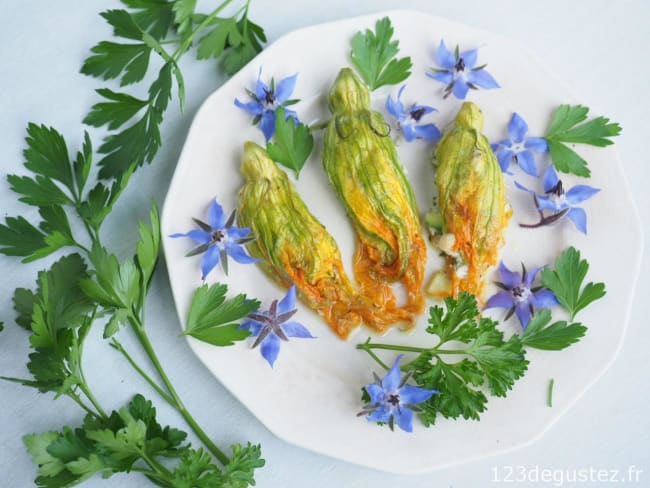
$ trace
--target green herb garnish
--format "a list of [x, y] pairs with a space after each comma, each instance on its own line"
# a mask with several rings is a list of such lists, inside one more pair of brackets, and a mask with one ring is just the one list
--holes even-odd
[[194, 293], [188, 314], [186, 328], [182, 335], [188, 335], [205, 342], [218, 346], [228, 346], [249, 336], [250, 332], [239, 328], [239, 321], [259, 308], [260, 304], [259, 300], [252, 300], [241, 294], [231, 299], [226, 300], [227, 285], [221, 284], [215, 284], [210, 287], [206, 284], [198, 288]]
[[[445, 309], [437, 306], [430, 308], [429, 325], [425, 330], [438, 338], [437, 345], [428, 348], [374, 343], [369, 340], [356, 346], [374, 356], [374, 350], [388, 350], [419, 353], [416, 358], [402, 367], [403, 371], [412, 373], [414, 381], [422, 388], [439, 390], [439, 394], [418, 405], [421, 410], [420, 416], [425, 426], [433, 425], [438, 415], [449, 418], [479, 419], [479, 414], [485, 410], [487, 399], [481, 387], [486, 385], [491, 394], [502, 397], [513, 387], [515, 381], [524, 375], [528, 364], [520, 337], [516, 334], [506, 341], [502, 332], [497, 329], [497, 322], [485, 317], [480, 317], [475, 297], [463, 291], [457, 299], [445, 298]], [[460, 357], [460, 361], [448, 359]]]
[[553, 395], [554, 379], [552, 378], [549, 382], [547, 400], [547, 405], [549, 408], [553, 406], [552, 404], [553, 402]]
[[139, 472], [159, 486], [189, 487], [200, 486], [224, 487], [254, 484], [253, 471], [264, 465], [259, 446], [249, 444], [245, 447], [238, 445], [232, 446], [233, 456], [223, 469], [214, 464], [209, 454], [201, 448], [195, 450], [185, 441], [187, 436], [185, 432], [168, 426], [162, 427], [156, 419], [156, 409], [141, 395], [136, 395], [129, 404], [103, 419], [87, 414], [81, 427], [74, 429], [66, 426], [61, 430], [23, 436], [23, 442], [39, 469], [36, 485], [49, 487], [70, 486], [80, 483], [97, 474], [107, 478], [117, 473]]
[[411, 72], [412, 62], [410, 57], [395, 59], [399, 51], [399, 41], [392, 39], [394, 31], [389, 17], [384, 17], [376, 22], [374, 32], [368, 29], [364, 32], [359, 32], [352, 38], [352, 49], [351, 56], [352, 62], [372, 92], [381, 86], [397, 84], [407, 79]]
[[606, 293], [605, 284], [601, 282], [597, 283], [590, 282], [583, 287], [582, 284], [590, 267], [587, 259], [581, 259], [580, 252], [573, 247], [569, 247], [561, 253], [555, 261], [553, 269], [545, 268], [541, 271], [542, 285], [552, 291], [563, 306], [568, 310], [571, 320], [573, 320], [577, 313], [593, 302], [603, 297]]
[[313, 136], [309, 128], [304, 123], [296, 123], [291, 117], [286, 118], [285, 109], [281, 107], [277, 109], [275, 120], [275, 131], [272, 142], [267, 143], [267, 151], [272, 160], [294, 171], [297, 178], [313, 148]]
[[522, 345], [530, 347], [545, 350], [562, 350], [577, 342], [585, 335], [587, 328], [578, 323], [568, 323], [565, 321], [558, 321], [551, 323], [551, 314], [549, 309], [542, 309], [537, 311], [528, 324], [522, 335]]
[[590, 109], [580, 105], [560, 105], [555, 111], [549, 128], [545, 137], [549, 145], [550, 156], [556, 168], [562, 172], [575, 174], [581, 176], [588, 177], [591, 173], [585, 160], [565, 143], [578, 143], [602, 147], [613, 144], [612, 137], [619, 135], [622, 129], [618, 123], [612, 122], [607, 118], [601, 116], [585, 122]]

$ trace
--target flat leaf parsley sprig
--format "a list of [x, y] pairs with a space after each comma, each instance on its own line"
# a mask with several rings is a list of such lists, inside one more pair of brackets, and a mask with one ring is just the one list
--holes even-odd
[[[433, 425], [439, 415], [449, 418], [479, 419], [480, 413], [486, 409], [487, 398], [481, 388], [484, 384], [492, 395], [503, 397], [524, 374], [528, 365], [520, 336], [516, 334], [505, 340], [502, 332], [496, 328], [497, 322], [485, 317], [480, 317], [475, 297], [463, 291], [457, 299], [445, 298], [445, 309], [435, 306], [430, 308], [429, 325], [425, 332], [437, 337], [437, 343], [430, 347], [421, 347], [374, 343], [369, 339], [356, 347], [367, 352], [383, 369], [390, 369], [376, 354], [375, 350], [386, 350], [416, 353], [415, 359], [403, 365], [402, 370], [411, 374], [417, 386], [429, 390], [436, 390], [440, 393], [419, 404], [420, 417], [425, 426]], [[446, 359], [462, 357], [460, 361]], [[461, 346], [450, 346], [452, 342]]]
[[351, 61], [372, 92], [383, 85], [393, 85], [398, 84], [407, 79], [411, 75], [412, 62], [410, 57], [396, 58], [399, 51], [399, 41], [393, 39], [394, 29], [389, 18], [385, 17], [376, 22], [374, 32], [368, 29], [363, 32], [358, 32], [352, 39]]
[[[217, 17], [233, 0], [226, 0], [208, 15], [195, 13], [195, 0], [158, 1], [122, 0], [131, 10], [110, 10], [101, 14], [125, 42], [103, 41], [93, 48], [93, 55], [85, 61], [82, 72], [109, 80], [119, 78], [122, 86], [142, 80], [149, 68], [151, 53], [156, 52], [164, 62], [145, 100], [106, 88], [97, 91], [106, 100], [94, 106], [84, 122], [114, 131], [135, 118], [139, 120], [117, 133], [110, 132], [98, 150], [103, 156], [96, 171], [90, 134], [85, 133], [82, 148], [71, 159], [64, 137], [53, 128], [29, 123], [24, 167], [31, 175], [10, 175], [7, 180], [22, 202], [37, 207], [41, 219], [36, 226], [24, 217], [8, 217], [0, 227], [0, 253], [23, 258], [24, 262], [37, 260], [71, 247], [74, 251], [59, 258], [50, 268], [39, 273], [35, 290], [17, 289], [14, 295], [17, 323], [28, 330], [32, 351], [27, 365], [31, 378], [4, 378], [46, 392], [72, 399], [87, 415], [82, 430], [65, 427], [60, 431], [27, 436], [23, 439], [39, 468], [37, 483], [46, 486], [70, 486], [98, 473], [108, 475], [120, 471], [140, 471], [159, 486], [244, 486], [254, 483], [252, 470], [263, 465], [258, 446], [233, 446], [229, 457], [206, 434], [186, 408], [164, 370], [145, 328], [144, 307], [160, 249], [160, 232], [157, 208], [152, 206], [149, 225], [141, 223], [134, 258], [121, 261], [102, 244], [101, 229], [136, 168], [153, 159], [161, 143], [159, 126], [172, 94], [172, 80], [176, 79], [181, 107], [184, 102], [184, 83], [177, 61], [196, 41], [200, 58], [222, 56], [224, 68], [232, 74], [260, 50], [264, 32], [248, 19], [248, 2], [230, 18]], [[186, 435], [152, 423], [156, 413], [138, 395], [126, 409], [108, 414], [93, 393], [83, 371], [83, 349], [90, 330], [100, 319], [105, 323], [104, 336], [159, 395], [180, 413], [208, 451], [179, 446]], [[156, 370], [158, 381], [149, 376], [115, 337], [124, 325], [130, 328]], [[178, 466], [172, 470], [156, 460], [159, 456], [180, 458]], [[248, 307], [226, 313], [229, 322], [236, 322], [247, 314]], [[171, 55], [164, 47], [173, 43], [180, 45]], [[173, 26], [178, 37], [169, 38]], [[215, 467], [213, 457], [224, 467]], [[84, 225], [81, 233], [77, 221]]]
[[549, 152], [552, 160], [558, 170], [565, 173], [572, 173], [578, 176], [589, 177], [591, 173], [585, 160], [566, 144], [584, 144], [601, 147], [613, 144], [611, 138], [619, 135], [622, 129], [618, 123], [612, 122], [607, 118], [602, 116], [586, 121], [589, 111], [587, 107], [579, 105], [560, 105], [554, 112], [551, 123], [544, 138], [548, 143]]
[[[155, 1], [121, 0], [135, 12], [119, 9], [106, 11], [101, 14], [112, 28], [115, 36], [124, 42], [102, 41], [92, 48], [93, 55], [86, 59], [81, 69], [82, 73], [107, 80], [119, 79], [121, 87], [142, 81], [149, 69], [152, 54], [157, 54], [163, 62], [157, 77], [148, 90], [148, 97], [143, 99], [102, 87], [96, 91], [105, 101], [94, 105], [83, 122], [96, 127], [107, 125], [109, 130], [116, 130], [137, 117], [135, 122], [119, 132], [109, 134], [98, 150], [103, 156], [99, 162], [101, 178], [118, 178], [134, 166], [139, 166], [152, 161], [161, 144], [159, 127], [172, 95], [173, 79], [176, 83], [181, 110], [184, 106], [185, 96], [184, 80], [178, 62], [193, 44], [197, 44], [197, 55], [199, 59], [221, 58], [224, 69], [229, 74], [235, 73], [262, 49], [261, 43], [266, 41], [263, 29], [248, 18], [249, 0], [232, 17], [218, 17], [234, 0], [225, 0], [207, 15], [195, 12], [196, 0]], [[179, 44], [173, 52], [166, 49], [169, 44]], [[172, 26], [176, 26], [176, 35], [170, 38]]]
[[587, 333], [587, 327], [578, 322], [574, 322], [577, 313], [601, 298], [606, 294], [605, 284], [601, 282], [590, 282], [583, 286], [589, 267], [588, 261], [582, 258], [580, 252], [571, 246], [564, 250], [556, 259], [553, 267], [544, 267], [541, 271], [542, 285], [552, 292], [562, 306], [568, 311], [569, 320], [552, 321], [550, 310], [546, 309], [534, 315], [522, 335], [522, 342], [525, 346], [545, 350], [562, 350], [579, 341]]

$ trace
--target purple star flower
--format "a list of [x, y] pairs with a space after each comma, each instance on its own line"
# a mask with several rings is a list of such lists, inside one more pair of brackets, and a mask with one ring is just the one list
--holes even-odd
[[402, 132], [406, 141], [410, 142], [416, 139], [423, 139], [429, 141], [436, 141], [440, 139], [441, 133], [439, 129], [432, 123], [418, 125], [423, 116], [437, 110], [433, 107], [415, 104], [412, 104], [408, 112], [400, 99], [406, 85], [402, 85], [395, 100], [389, 95], [386, 102], [386, 109], [397, 121], [398, 127]]
[[587, 233], [587, 219], [585, 210], [576, 206], [599, 192], [601, 190], [585, 185], [577, 185], [566, 191], [553, 165], [550, 165], [544, 174], [543, 183], [544, 195], [538, 194], [515, 181], [515, 185], [520, 189], [532, 194], [536, 206], [540, 215], [540, 221], [535, 224], [520, 224], [521, 227], [534, 228], [554, 223], [566, 216], [573, 222], [578, 230], [585, 234]]
[[540, 267], [527, 271], [522, 262], [522, 273], [511, 272], [502, 261], [499, 266], [500, 277], [501, 281], [496, 283], [502, 290], [488, 299], [485, 309], [492, 308], [508, 308], [509, 312], [505, 318], [506, 321], [514, 312], [517, 316], [524, 331], [534, 313], [534, 308], [546, 308], [559, 304], [558, 300], [552, 292], [540, 286], [536, 287], [532, 286], [537, 274], [542, 268]]
[[267, 311], [253, 313], [248, 316], [250, 320], [240, 325], [240, 329], [249, 330], [256, 339], [252, 346], [254, 348], [261, 344], [261, 353], [272, 368], [278, 356], [280, 348], [280, 341], [289, 341], [288, 337], [309, 338], [315, 338], [302, 324], [290, 320], [297, 311], [296, 304], [296, 290], [295, 285], [290, 287], [282, 301], [274, 300]]
[[406, 384], [411, 375], [408, 373], [402, 380], [399, 362], [404, 354], [400, 354], [395, 360], [394, 364], [383, 379], [376, 378], [376, 383], [365, 385], [365, 390], [371, 400], [357, 416], [365, 415], [368, 421], [375, 422], [387, 422], [392, 431], [395, 422], [404, 432], [412, 432], [412, 425], [414, 406], [427, 400], [434, 394], [440, 393], [436, 390], [429, 390]]
[[499, 88], [500, 86], [492, 76], [485, 70], [486, 64], [476, 67], [478, 50], [476, 49], [460, 52], [458, 46], [453, 54], [446, 46], [443, 39], [440, 44], [435, 54], [435, 59], [437, 63], [442, 69], [432, 68], [433, 73], [425, 73], [428, 77], [446, 84], [443, 98], [447, 98], [451, 92], [457, 98], [462, 100], [465, 99], [469, 89], [478, 89], [478, 87], [489, 89]]
[[276, 110], [280, 107], [285, 108], [286, 119], [290, 117], [298, 124], [299, 122], [296, 112], [286, 108], [289, 105], [295, 104], [299, 100], [290, 100], [289, 98], [295, 87], [298, 74], [282, 79], [276, 86], [273, 78], [269, 86], [261, 80], [262, 69], [260, 69], [254, 92], [246, 90], [252, 101], [245, 103], [235, 97], [234, 103], [236, 106], [253, 115], [254, 115], [253, 124], [255, 125], [259, 123], [267, 143], [275, 133], [275, 126]]
[[202, 278], [204, 281], [210, 272], [220, 261], [225, 274], [229, 273], [227, 257], [231, 257], [240, 264], [251, 264], [259, 261], [248, 255], [242, 245], [254, 239], [249, 228], [240, 228], [233, 225], [236, 212], [232, 212], [230, 216], [226, 221], [222, 206], [215, 200], [211, 203], [208, 213], [208, 223], [195, 218], [192, 219], [199, 228], [183, 233], [176, 233], [169, 236], [173, 238], [189, 237], [200, 245], [187, 253], [187, 257], [205, 253], [201, 262]]
[[509, 173], [508, 170], [511, 161], [515, 161], [525, 173], [534, 176], [538, 176], [537, 168], [534, 156], [532, 151], [536, 151], [540, 153], [544, 153], [548, 152], [548, 144], [546, 140], [542, 138], [533, 137], [525, 138], [528, 131], [528, 126], [524, 119], [517, 113], [513, 113], [508, 126], [508, 134], [509, 138], [492, 145], [492, 148], [496, 155], [501, 168], [504, 173]]

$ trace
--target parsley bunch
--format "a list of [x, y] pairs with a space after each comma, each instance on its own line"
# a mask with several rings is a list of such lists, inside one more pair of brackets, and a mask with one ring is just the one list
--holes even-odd
[[505, 340], [503, 333], [496, 328], [498, 323], [486, 317], [480, 317], [475, 297], [463, 291], [457, 298], [445, 298], [445, 309], [435, 306], [430, 308], [429, 325], [425, 331], [438, 339], [432, 347], [416, 347], [374, 343], [369, 339], [356, 347], [365, 351], [387, 370], [386, 366], [376, 355], [374, 350], [387, 350], [418, 353], [417, 357], [401, 367], [403, 371], [410, 372], [418, 387], [441, 392], [419, 405], [421, 419], [426, 426], [433, 425], [438, 415], [449, 418], [479, 419], [481, 413], [486, 409], [487, 399], [484, 389], [496, 396], [504, 397], [518, 379], [524, 375], [528, 364], [520, 337], [516, 334]]
[[38, 486], [72, 486], [100, 473], [104, 479], [121, 472], [140, 472], [158, 486], [179, 488], [202, 487], [244, 487], [254, 483], [253, 470], [264, 465], [259, 447], [250, 444], [246, 446], [232, 445], [233, 456], [222, 469], [214, 464], [209, 454], [201, 448], [195, 449], [184, 442], [187, 436], [185, 432], [168, 426], [162, 427], [156, 419], [156, 411], [152, 404], [141, 395], [136, 395], [127, 405], [105, 417], [98, 418], [90, 414], [86, 416], [81, 426], [77, 428], [65, 427], [60, 431], [52, 431], [24, 436], [24, 442], [35, 463], [40, 465], [36, 482]]
[[[243, 487], [254, 483], [252, 471], [263, 464], [258, 446], [233, 446], [231, 456], [226, 455], [199, 426], [173, 387], [150, 341], [145, 322], [145, 302], [160, 250], [160, 227], [157, 207], [153, 203], [148, 224], [140, 223], [138, 241], [132, 258], [120, 261], [102, 242], [102, 227], [135, 170], [152, 160], [161, 144], [160, 125], [176, 82], [181, 108], [184, 103], [184, 83], [178, 60], [196, 43], [198, 58], [220, 58], [227, 73], [236, 71], [261, 49], [263, 30], [248, 19], [248, 2], [227, 19], [218, 16], [233, 0], [226, 0], [207, 15], [195, 12], [196, 0], [121, 0], [130, 10], [111, 10], [101, 13], [121, 42], [103, 41], [94, 47], [81, 72], [108, 80], [119, 79], [121, 87], [142, 81], [149, 70], [154, 53], [163, 61], [145, 99], [107, 88], [96, 90], [105, 101], [94, 105], [84, 121], [95, 127], [106, 126], [110, 132], [96, 151], [101, 158], [97, 163], [90, 135], [86, 131], [82, 147], [71, 157], [65, 138], [54, 128], [29, 123], [23, 162], [28, 175], [8, 175], [9, 185], [23, 203], [37, 208], [40, 217], [35, 224], [22, 216], [8, 217], [0, 227], [0, 253], [32, 262], [58, 252], [62, 256], [49, 268], [38, 273], [35, 290], [17, 289], [14, 294], [16, 322], [30, 332], [29, 378], [3, 378], [74, 401], [87, 414], [81, 428], [24, 436], [24, 442], [39, 467], [38, 485], [55, 487], [76, 484], [99, 472], [104, 476], [123, 471], [141, 472], [159, 486], [204, 486]], [[83, 350], [90, 328], [103, 323], [105, 338], [168, 404], [177, 410], [208, 450], [182, 445], [186, 433], [158, 425], [152, 405], [139, 395], [124, 408], [109, 415], [94, 395], [83, 371]], [[196, 292], [188, 320], [188, 334], [210, 337], [221, 346], [243, 339], [248, 333], [233, 330], [258, 302], [241, 296], [225, 301], [226, 288], [220, 285], [217, 293]], [[159, 379], [151, 378], [116, 338], [123, 326], [132, 331], [154, 367]], [[177, 465], [171, 469], [156, 458], [177, 458]], [[172, 53], [165, 49], [171, 44], [179, 45]]]

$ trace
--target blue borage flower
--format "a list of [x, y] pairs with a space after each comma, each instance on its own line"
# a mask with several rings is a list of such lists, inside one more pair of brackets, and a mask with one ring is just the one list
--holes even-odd
[[406, 384], [412, 373], [408, 373], [402, 380], [399, 363], [403, 356], [401, 353], [395, 360], [393, 365], [382, 380], [375, 375], [376, 382], [363, 387], [371, 400], [357, 416], [366, 416], [367, 420], [373, 422], [386, 422], [393, 431], [395, 421], [404, 432], [412, 432], [413, 411], [417, 411], [416, 405], [427, 400], [434, 394], [440, 393], [436, 390], [430, 390]]
[[400, 99], [404, 90], [407, 85], [403, 85], [399, 90], [395, 100], [389, 95], [386, 101], [386, 109], [397, 121], [398, 127], [402, 132], [406, 141], [410, 142], [416, 139], [423, 139], [429, 141], [435, 141], [439, 140], [441, 136], [441, 132], [433, 123], [425, 124], [419, 124], [422, 117], [437, 110], [433, 107], [422, 105], [412, 104], [408, 112]]
[[496, 155], [500, 166], [504, 173], [509, 173], [508, 168], [513, 159], [525, 173], [534, 176], [538, 176], [538, 171], [533, 152], [545, 153], [549, 151], [546, 139], [535, 137], [526, 137], [528, 130], [528, 126], [525, 120], [517, 113], [513, 113], [508, 126], [508, 138], [491, 145]]
[[523, 264], [521, 274], [510, 271], [502, 261], [499, 266], [500, 281], [494, 283], [503, 290], [489, 298], [484, 308], [505, 308], [510, 309], [504, 320], [507, 320], [514, 312], [519, 320], [523, 329], [525, 330], [536, 308], [548, 308], [559, 303], [553, 292], [540, 286], [532, 287], [538, 273], [542, 268], [538, 267], [528, 271]]
[[241, 245], [254, 240], [250, 228], [238, 228], [234, 224], [236, 214], [234, 210], [227, 220], [220, 204], [214, 199], [211, 204], [208, 213], [208, 223], [195, 218], [192, 219], [199, 228], [183, 233], [170, 234], [171, 238], [189, 237], [200, 245], [187, 253], [188, 257], [204, 253], [201, 264], [202, 272], [202, 278], [204, 281], [210, 272], [220, 261], [225, 274], [228, 274], [228, 256], [232, 257], [237, 263], [246, 264], [258, 262], [258, 260], [248, 255]]
[[544, 194], [538, 194], [515, 181], [515, 184], [518, 188], [533, 195], [533, 199], [540, 216], [540, 221], [535, 224], [520, 224], [521, 227], [534, 228], [552, 224], [566, 216], [572, 221], [578, 230], [585, 234], [587, 233], [587, 218], [584, 209], [577, 207], [578, 204], [590, 198], [601, 190], [585, 185], [577, 185], [566, 191], [553, 165], [550, 165], [544, 174], [543, 183]]
[[250, 331], [252, 336], [257, 337], [251, 348], [261, 345], [261, 353], [272, 368], [279, 354], [281, 341], [289, 341], [288, 337], [307, 338], [315, 338], [301, 323], [290, 320], [297, 311], [296, 306], [296, 290], [295, 285], [290, 287], [286, 295], [280, 301], [274, 300], [267, 311], [258, 311], [248, 315], [249, 320], [240, 325], [240, 329]]
[[500, 86], [492, 76], [485, 70], [486, 64], [476, 67], [478, 49], [459, 52], [459, 47], [457, 46], [453, 54], [447, 47], [442, 39], [435, 55], [436, 63], [443, 69], [433, 68], [431, 73], [425, 73], [428, 77], [446, 84], [443, 98], [447, 98], [451, 92], [457, 98], [462, 100], [465, 99], [469, 89], [476, 89], [480, 88], [489, 89], [499, 88]]
[[296, 112], [286, 108], [287, 106], [299, 102], [294, 99], [289, 99], [295, 87], [297, 78], [297, 74], [285, 78], [278, 82], [276, 87], [273, 77], [269, 86], [261, 80], [262, 68], [260, 68], [254, 92], [246, 89], [247, 94], [254, 100], [245, 104], [235, 97], [234, 103], [236, 106], [253, 115], [254, 115], [253, 124], [257, 126], [258, 122], [267, 142], [274, 136], [275, 128], [276, 111], [280, 106], [285, 109], [286, 118], [292, 118], [297, 125], [299, 122]]

